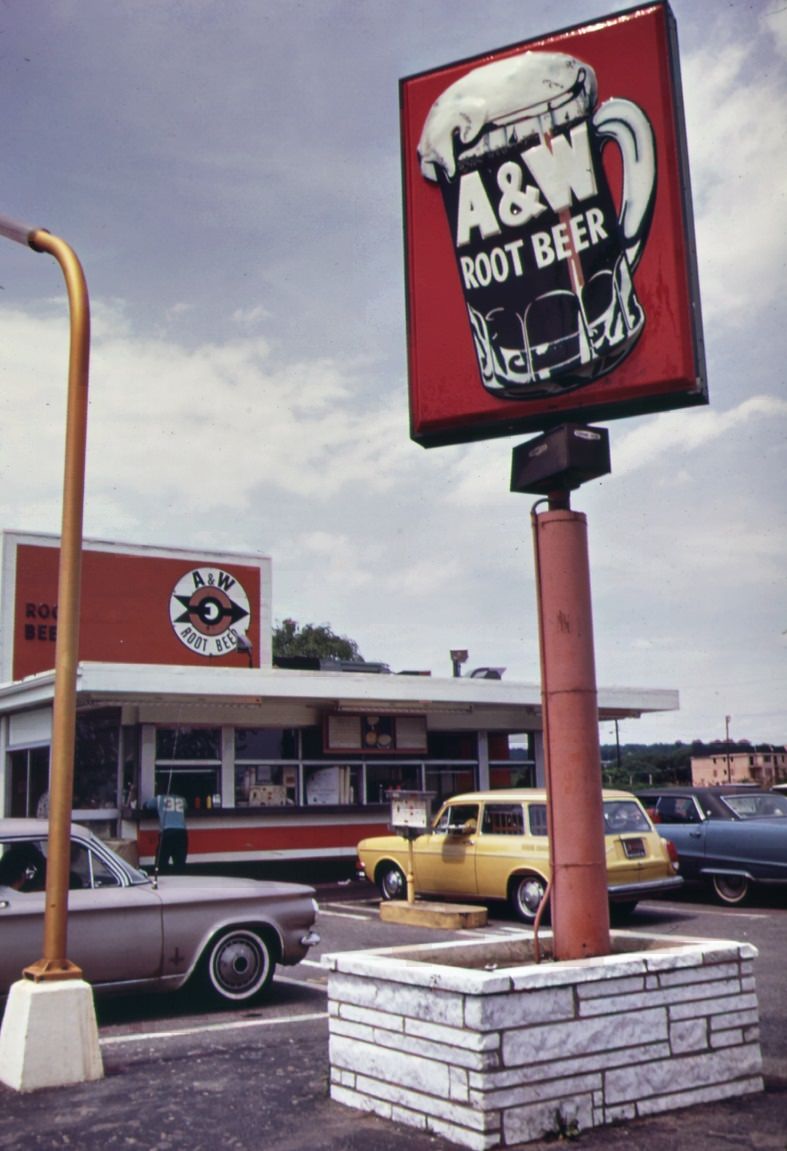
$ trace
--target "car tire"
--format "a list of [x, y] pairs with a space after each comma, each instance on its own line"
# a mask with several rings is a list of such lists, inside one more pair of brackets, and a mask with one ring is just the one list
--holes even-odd
[[712, 885], [716, 898], [723, 904], [733, 906], [740, 905], [746, 902], [751, 892], [751, 881], [745, 876], [720, 874], [712, 876]]
[[204, 953], [202, 965], [203, 984], [213, 999], [220, 1003], [247, 1004], [262, 996], [272, 980], [275, 967], [275, 956], [269, 941], [260, 930], [247, 927], [237, 927], [223, 931], [212, 940]]
[[[509, 897], [513, 911], [519, 920], [526, 923], [533, 923], [546, 891], [546, 882], [541, 876], [533, 873], [514, 876], [511, 882]], [[543, 917], [544, 922], [548, 922], [548, 908]]]
[[630, 918], [637, 906], [638, 900], [629, 900], [627, 901], [616, 901], [611, 903], [610, 908], [610, 919], [613, 924], [621, 924], [627, 922]]
[[399, 866], [392, 862], [385, 862], [378, 867], [375, 878], [382, 900], [386, 902], [405, 899], [407, 895], [407, 883], [405, 874]]

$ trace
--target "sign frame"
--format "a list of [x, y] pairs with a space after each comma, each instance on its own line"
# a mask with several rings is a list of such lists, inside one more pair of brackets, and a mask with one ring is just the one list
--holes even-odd
[[[411, 438], [426, 447], [546, 430], [567, 421], [585, 423], [708, 403], [708, 396], [688, 160], [675, 18], [666, 2], [656, 1], [400, 79], [400, 96], [410, 416]], [[458, 260], [459, 232], [453, 233], [439, 185], [424, 176], [417, 151], [431, 107], [446, 90], [495, 62], [544, 52], [570, 55], [587, 62], [598, 78], [598, 104], [630, 101], [640, 107], [652, 126], [656, 153], [656, 176], [651, 221], [633, 277], [645, 315], [643, 332], [621, 362], [594, 377], [546, 395], [501, 396], [485, 390], [473, 341]], [[605, 144], [602, 161], [614, 196], [621, 199], [621, 159]]]

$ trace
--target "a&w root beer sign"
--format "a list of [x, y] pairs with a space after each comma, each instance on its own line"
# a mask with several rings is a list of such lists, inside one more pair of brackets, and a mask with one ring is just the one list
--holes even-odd
[[666, 4], [657, 3], [401, 81], [405, 202], [411, 420], [413, 438], [427, 446], [545, 428], [565, 420], [610, 418], [707, 401], [674, 20]]

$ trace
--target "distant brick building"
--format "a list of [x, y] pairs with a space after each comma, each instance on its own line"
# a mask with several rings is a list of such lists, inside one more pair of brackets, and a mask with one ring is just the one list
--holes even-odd
[[767, 788], [779, 783], [787, 782], [787, 747], [764, 745], [742, 747], [738, 744], [728, 746], [721, 744], [710, 747], [706, 754], [691, 758], [692, 782], [694, 786], [709, 786], [727, 783], [750, 783]]

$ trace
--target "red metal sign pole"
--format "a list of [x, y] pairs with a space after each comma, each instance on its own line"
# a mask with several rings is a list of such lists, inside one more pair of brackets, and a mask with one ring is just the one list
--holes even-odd
[[611, 950], [598, 726], [598, 715], [586, 516], [570, 510], [568, 494], [550, 498], [549, 511], [533, 515], [539, 620], [546, 773], [548, 797], [550, 849], [552, 857], [551, 910], [555, 959], [564, 960], [605, 955]]

